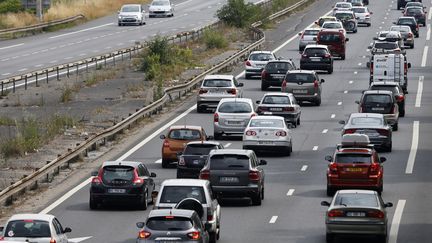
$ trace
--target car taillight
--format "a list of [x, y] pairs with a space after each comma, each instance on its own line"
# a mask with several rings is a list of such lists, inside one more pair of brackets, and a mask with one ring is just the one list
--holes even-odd
[[165, 140], [164, 139], [163, 146], [164, 147], [169, 147], [169, 141]]
[[199, 179], [205, 180], [209, 180], [210, 178], [210, 171], [208, 170], [202, 170], [199, 175]]
[[364, 15], [366, 16], [364, 17], [370, 17], [370, 14], [368, 13]]
[[213, 220], [213, 216], [214, 216], [213, 212], [210, 207], [208, 208], [207, 209], [207, 221], [212, 221]]
[[376, 129], [379, 134], [383, 136], [388, 136], [389, 135], [389, 131], [385, 129]]
[[268, 111], [268, 107], [263, 107], [259, 106], [258, 109], [258, 111], [262, 112], [263, 111]]
[[51, 239], [49, 243], [56, 243], [56, 240], [52, 238]]
[[286, 131], [277, 131], [275, 135], [278, 136], [284, 137], [288, 135], [287, 134]]
[[294, 111], [294, 107], [285, 107], [284, 106], [283, 111]]
[[191, 232], [187, 234], [188, 237], [193, 240], [198, 240], [202, 237], [201, 236], [199, 231], [193, 231], [195, 232]]
[[404, 96], [402, 95], [397, 95], [396, 98], [398, 102], [400, 102], [404, 101]]
[[407, 74], [408, 69], [408, 65], [405, 61], [404, 66], [404, 74]]
[[327, 53], [327, 54], [324, 55], [325, 58], [330, 58], [331, 56], [331, 55]]
[[219, 119], [219, 117], [218, 113], [215, 113], [214, 116], [214, 122], [217, 123], [218, 123]]
[[281, 86], [281, 92], [285, 92], [287, 84], [287, 81], [284, 79]]
[[199, 91], [199, 94], [203, 94], [208, 92], [209, 91], [201, 88]]
[[261, 73], [261, 78], [264, 79], [265, 79], [267, 74], [266, 70], [263, 70]]
[[226, 91], [228, 92], [227, 93], [235, 95], [237, 92], [237, 90], [235, 89], [230, 89]]
[[303, 54], [302, 53], [301, 58], [308, 58], [308, 55], [307, 54]]
[[370, 167], [370, 173], [375, 175], [379, 173], [380, 169], [380, 165], [377, 163], [372, 163]]
[[378, 210], [372, 210], [367, 212], [367, 217], [378, 218], [383, 219], [385, 215], [384, 214], [382, 211]]
[[0, 240], [4, 240], [4, 237], [2, 236], [0, 236]]
[[94, 177], [93, 176], [91, 183], [97, 185], [103, 184], [102, 183], [102, 179], [98, 176]]
[[413, 34], [412, 33], [408, 33], [408, 38], [412, 38], [413, 36]]
[[344, 215], [344, 211], [335, 209], [334, 210], [330, 210], [327, 214], [328, 217], [343, 217]]
[[315, 80], [314, 83], [314, 88], [317, 89], [319, 85], [317, 80]]
[[140, 230], [139, 233], [138, 238], [141, 239], [146, 239], [150, 237], [151, 235], [151, 233], [143, 230]]
[[251, 66], [251, 65], [250, 61], [246, 61], [245, 64], [247, 66]]
[[133, 184], [136, 185], [140, 185], [144, 184], [144, 179], [140, 178], [139, 177], [137, 172], [135, 169], [134, 173], [134, 177]]
[[372, 76], [374, 71], [373, 64], [374, 63], [370, 63], [370, 75]]
[[255, 136], [258, 134], [256, 132], [252, 130], [248, 130], [247, 132], [246, 130], [246, 135], [249, 136]]
[[252, 181], [256, 182], [260, 180], [260, 174], [259, 172], [254, 170], [250, 170], [249, 173], [249, 180]]
[[348, 129], [344, 130], [344, 133], [342, 134], [352, 134], [356, 132], [356, 129]]
[[330, 173], [337, 173], [338, 171], [338, 169], [337, 164], [332, 162], [332, 163], [329, 164], [329, 169]]
[[185, 165], [185, 161], [184, 157], [180, 157], [178, 163], [178, 165]]

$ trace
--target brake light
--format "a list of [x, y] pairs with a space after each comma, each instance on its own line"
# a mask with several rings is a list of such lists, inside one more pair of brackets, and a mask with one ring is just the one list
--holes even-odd
[[377, 163], [372, 163], [370, 167], [370, 173], [375, 175], [379, 173], [380, 169], [380, 165]]
[[344, 212], [341, 210], [333, 209], [335, 210], [330, 210], [327, 214], [328, 217], [342, 217], [344, 216]]
[[373, 64], [371, 61], [370, 66], [370, 75], [372, 76], [374, 71]]
[[52, 238], [51, 237], [50, 243], [56, 243], [56, 240]]
[[281, 86], [281, 91], [284, 92], [285, 92], [287, 83], [288, 82], [284, 79]]
[[231, 94], [236, 95], [237, 91], [236, 89], [229, 89], [228, 91], [227, 89], [227, 93]]
[[141, 239], [146, 239], [150, 237], [151, 235], [151, 233], [143, 230], [140, 230], [139, 233], [138, 238]]
[[199, 91], [199, 94], [203, 94], [208, 92], [209, 91], [201, 88]]
[[397, 95], [396, 98], [398, 102], [400, 102], [404, 101], [404, 96], [402, 95]]
[[4, 237], [2, 236], [0, 236], [0, 240], [4, 240]]
[[286, 131], [277, 131], [275, 135], [277, 136], [284, 137], [287, 135]]
[[205, 180], [209, 180], [210, 178], [210, 171], [208, 170], [203, 170], [200, 172], [199, 179]]
[[210, 207], [208, 208], [207, 209], [207, 221], [212, 221], [213, 219], [213, 213]]
[[405, 61], [404, 66], [404, 74], [406, 74], [408, 70], [408, 65]]
[[187, 234], [188, 237], [193, 240], [198, 240], [202, 237], [201, 236], [199, 231], [193, 231], [195, 232], [191, 232]]
[[368, 13], [364, 16], [366, 17], [370, 17], [370, 14]]
[[316, 79], [314, 82], [314, 87], [316, 90], [319, 86], [318, 82]]
[[256, 132], [252, 130], [248, 130], [247, 132], [246, 130], [246, 136], [255, 136], [258, 134]]
[[377, 218], [383, 219], [385, 215], [384, 214], [382, 211], [378, 210], [370, 210], [372, 211], [368, 211], [367, 214], [368, 217]]
[[285, 107], [284, 106], [283, 111], [294, 111], [294, 107]]
[[333, 162], [329, 164], [329, 172], [332, 173], [336, 173], [338, 172], [338, 168], [336, 163]]
[[258, 182], [260, 179], [260, 174], [259, 172], [254, 170], [250, 170], [249, 173], [249, 177], [250, 181]]
[[267, 73], [264, 69], [261, 74], [261, 78], [264, 79], [266, 78]]
[[139, 185], [144, 184], [144, 179], [140, 178], [139, 177], [137, 171], [138, 170], [134, 170], [134, 177], [133, 184], [135, 185]]
[[219, 117], [218, 113], [215, 113], [214, 116], [214, 122], [217, 123], [218, 123], [219, 119]]
[[169, 147], [169, 141], [165, 140], [164, 139], [163, 146], [164, 147]]
[[352, 134], [356, 132], [356, 129], [346, 129], [345, 131], [344, 129], [344, 134]]
[[93, 176], [91, 183], [94, 184], [98, 185], [102, 184], [102, 181], [100, 177], [98, 176], [94, 177]]
[[266, 107], [260, 107], [259, 105], [258, 110], [259, 111], [261, 112], [262, 111], [266, 111], [269, 109]]
[[328, 53], [323, 56], [326, 58], [330, 58], [332, 56]]
[[251, 65], [250, 61], [246, 61], [245, 64], [247, 66], [251, 66]]
[[180, 157], [178, 163], [178, 165], [185, 165], [185, 161], [184, 157]]
[[380, 135], [384, 136], [388, 136], [389, 135], [389, 131], [384, 129], [377, 129], [377, 131]]
[[306, 54], [302, 54], [301, 57], [303, 58], [307, 58], [309, 56]]
[[408, 33], [408, 38], [412, 38], [413, 37], [412, 33]]

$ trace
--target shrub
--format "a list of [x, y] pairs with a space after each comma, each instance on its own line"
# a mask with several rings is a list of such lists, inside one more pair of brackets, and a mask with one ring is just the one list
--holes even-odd
[[168, 42], [167, 38], [158, 36], [155, 39], [148, 43], [148, 54], [151, 55], [158, 55], [159, 57], [159, 62], [162, 64], [171, 64], [172, 62], [172, 58], [171, 53], [172, 55], [172, 47]]
[[206, 45], [207, 49], [212, 49], [216, 48], [220, 49], [225, 48], [228, 46], [228, 42], [224, 35], [218, 32], [213, 30], [208, 29], [204, 31], [204, 33], [203, 38]]
[[244, 0], [228, 0], [228, 3], [218, 10], [216, 16], [221, 20], [231, 26], [234, 26], [240, 28], [248, 27], [252, 23], [260, 18], [261, 14], [261, 8], [251, 3], [245, 3]]
[[10, 13], [12, 12], [17, 13], [15, 12], [20, 12], [22, 9], [21, 1], [19, 0], [5, 0], [0, 2], [0, 14], [6, 13]]

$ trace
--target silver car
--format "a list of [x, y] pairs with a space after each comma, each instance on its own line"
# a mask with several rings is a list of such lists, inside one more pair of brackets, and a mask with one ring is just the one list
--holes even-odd
[[292, 151], [292, 137], [290, 129], [287, 126], [283, 117], [277, 116], [255, 116], [250, 119], [249, 123], [244, 132], [243, 137], [243, 149], [258, 150], [258, 151], [263, 150], [268, 151], [279, 152], [285, 155], [290, 155]]
[[370, 11], [369, 11], [368, 7], [362, 6], [355, 6], [357, 7], [352, 7], [352, 10], [357, 18], [358, 24], [364, 24], [368, 26], [371, 26], [371, 15], [374, 14]]
[[292, 93], [297, 101], [303, 102], [304, 101], [308, 101], [313, 103], [318, 106], [321, 104], [322, 83], [325, 83], [324, 79], [319, 79], [318, 75], [315, 71], [303, 70], [295, 70], [291, 71], [288, 71], [282, 84], [281, 88], [282, 92]]
[[275, 55], [272, 52], [268, 51], [253, 51], [253, 53], [252, 51], [246, 60], [245, 58], [245, 78], [248, 79], [252, 77], [253, 76], [260, 76], [263, 69], [267, 63], [268, 61], [275, 60], [277, 59]]
[[329, 243], [333, 242], [336, 235], [340, 234], [359, 235], [373, 235], [379, 238], [379, 242], [383, 243], [387, 242], [388, 230], [388, 221], [386, 208], [394, 206], [392, 203], [384, 203], [381, 197], [376, 191], [368, 190], [338, 190], [334, 196], [331, 202], [322, 201], [320, 205], [328, 207], [325, 218], [326, 228], [326, 242]]
[[403, 45], [405, 46], [409, 46], [411, 49], [414, 48], [414, 35], [412, 32], [410, 27], [409, 26], [397, 25], [396, 26], [392, 26], [390, 27], [390, 31], [395, 31], [400, 32], [401, 35], [403, 39]]
[[274, 115], [284, 117], [286, 122], [291, 124], [295, 127], [300, 124], [301, 108], [298, 104], [293, 94], [289, 93], [275, 92], [265, 93], [262, 99], [256, 102], [258, 104], [256, 110], [258, 115]]
[[127, 24], [132, 24], [141, 25], [145, 24], [145, 11], [142, 6], [143, 5], [137, 4], [126, 4], [121, 7], [120, 11], [118, 11], [118, 26], [126, 25]]
[[198, 113], [206, 111], [208, 109], [215, 109], [222, 98], [238, 98], [242, 97], [243, 93], [242, 86], [243, 88], [243, 83], [239, 83], [233, 75], [207, 75], [202, 82], [197, 99], [197, 111]]
[[155, 17], [173, 17], [174, 15], [174, 5], [169, 1], [171, 0], [155, 0], [150, 4], [149, 9], [149, 16], [150, 18]]
[[214, 137], [216, 140], [221, 139], [223, 135], [243, 135], [244, 130], [248, 123], [250, 118], [256, 115], [253, 104], [251, 99], [247, 98], [225, 98], [220, 101], [218, 106], [214, 114]]
[[308, 28], [298, 34], [300, 36], [299, 43], [299, 51], [303, 51], [305, 47], [309, 44], [316, 44], [316, 38], [320, 29], [315, 27], [316, 28], [311, 27], [313, 28]]

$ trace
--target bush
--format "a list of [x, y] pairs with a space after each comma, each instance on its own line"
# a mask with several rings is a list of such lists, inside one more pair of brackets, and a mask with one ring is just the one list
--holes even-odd
[[159, 62], [162, 64], [171, 64], [172, 62], [172, 48], [168, 41], [166, 37], [162, 37], [158, 36], [155, 39], [148, 43], [148, 54], [151, 55], [158, 55], [159, 57]]
[[260, 19], [261, 13], [261, 8], [251, 3], [245, 3], [244, 0], [228, 0], [228, 3], [218, 10], [216, 15], [219, 19], [224, 22], [231, 26], [234, 26], [240, 28], [248, 27], [252, 23]]
[[14, 12], [14, 13], [22, 11], [22, 7], [21, 2], [20, 0], [2, 0], [4, 1], [0, 1], [0, 14], [7, 13], [9, 13]]
[[225, 37], [225, 36], [218, 32], [213, 30], [208, 29], [204, 31], [204, 33], [203, 38], [206, 45], [207, 49], [212, 49], [216, 48], [220, 49], [225, 48], [228, 46], [228, 42]]

